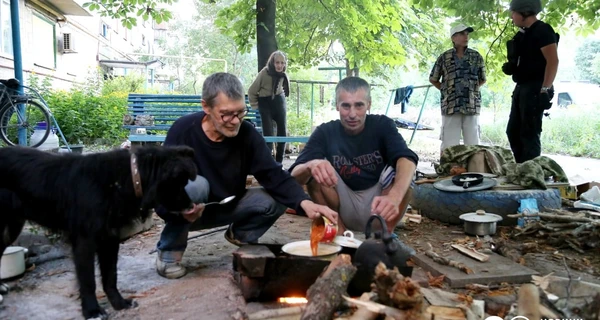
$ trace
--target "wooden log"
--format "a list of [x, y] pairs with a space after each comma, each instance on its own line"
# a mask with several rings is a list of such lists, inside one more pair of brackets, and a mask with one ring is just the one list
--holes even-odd
[[[529, 214], [525, 215], [521, 214], [517, 214], [507, 215], [508, 218], [531, 218], [538, 217], [542, 219], [542, 220], [560, 222], [594, 222], [594, 219], [569, 215], [550, 214], [540, 213], [535, 214]], [[595, 222], [600, 223], [600, 220]]]
[[283, 308], [277, 309], [272, 309], [259, 311], [249, 315], [248, 318], [250, 320], [256, 320], [276, 318], [284, 317], [288, 317], [301, 314], [305, 307], [306, 306], [294, 306], [292, 307]]
[[[363, 305], [358, 305], [357, 304], [358, 308], [354, 313], [348, 320], [372, 320], [376, 319], [379, 315], [380, 314], [371, 310], [367, 307]], [[363, 293], [359, 300], [362, 301], [370, 301], [371, 294], [367, 293]], [[350, 301], [347, 302], [351, 303]]]
[[352, 265], [350, 256], [346, 254], [340, 254], [334, 259], [311, 287], [307, 290], [307, 298], [308, 302], [304, 311], [301, 316], [301, 320], [327, 320], [332, 319], [334, 313], [342, 301], [342, 297], [346, 292], [349, 284], [356, 272], [356, 268]]
[[350, 303], [359, 306], [364, 306], [369, 310], [378, 314], [385, 315], [387, 320], [389, 318], [399, 320], [424, 320], [421, 313], [415, 314], [410, 310], [401, 310], [371, 301], [363, 301], [356, 299], [351, 298], [344, 296], [343, 298]]
[[424, 253], [429, 257], [435, 262], [443, 265], [447, 265], [458, 269], [465, 273], [469, 274], [473, 274], [474, 273], [472, 269], [468, 268], [465, 264], [443, 257], [439, 255], [433, 251], [433, 247], [428, 242], [429, 248], [430, 249]]
[[489, 260], [489, 256], [478, 251], [474, 249], [468, 248], [466, 246], [458, 244], [454, 244], [450, 246], [457, 250], [461, 253], [481, 262], [485, 262]]
[[540, 305], [539, 292], [537, 287], [533, 284], [524, 284], [519, 288], [517, 307], [518, 311], [518, 315], [522, 316], [528, 319], [540, 319]]

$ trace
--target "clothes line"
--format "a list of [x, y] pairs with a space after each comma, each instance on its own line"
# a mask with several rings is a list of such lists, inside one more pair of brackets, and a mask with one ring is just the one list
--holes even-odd
[[425, 88], [427, 89], [425, 95], [423, 99], [418, 118], [412, 133], [411, 138], [408, 144], [410, 145], [412, 142], [419, 125], [430, 88], [434, 85], [428, 84], [427, 85], [411, 86], [411, 85], [403, 87], [392, 89], [391, 90], [390, 98], [386, 110], [385, 115], [387, 116], [389, 109], [391, 105], [393, 100], [399, 100], [402, 105], [402, 113], [404, 113], [404, 109], [408, 103], [408, 99], [412, 93], [413, 89], [420, 89]]
[[[413, 89], [425, 88], [433, 86], [432, 84], [427, 84], [429, 85], [412, 86]], [[398, 88], [388, 90], [391, 91], [395, 91], [399, 89], [404, 88], [405, 87], [400, 87]]]

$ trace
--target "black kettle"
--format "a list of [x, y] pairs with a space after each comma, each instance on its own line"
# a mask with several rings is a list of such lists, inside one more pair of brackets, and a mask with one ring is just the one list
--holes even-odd
[[[370, 286], [373, 281], [376, 266], [382, 261], [388, 269], [398, 268], [399, 272], [404, 276], [410, 277], [412, 274], [413, 267], [408, 267], [406, 261], [416, 253], [414, 249], [404, 244], [398, 240], [394, 241], [392, 236], [388, 231], [385, 221], [380, 215], [372, 215], [368, 220], [365, 231], [365, 236], [366, 240], [358, 247], [353, 257], [353, 264], [357, 267], [357, 271], [349, 287], [349, 293], [352, 295], [358, 295], [371, 290]], [[374, 233], [374, 238], [370, 240], [372, 223], [376, 219], [380, 221], [382, 232], [378, 231]]]

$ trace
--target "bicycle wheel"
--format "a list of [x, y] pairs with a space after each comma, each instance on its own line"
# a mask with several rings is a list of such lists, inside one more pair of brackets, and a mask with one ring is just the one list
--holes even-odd
[[[43, 144], [49, 135], [51, 126], [49, 114], [41, 104], [33, 100], [29, 100], [23, 103], [7, 104], [0, 112], [0, 137], [4, 143], [10, 146], [19, 145], [19, 132], [21, 129], [25, 130], [26, 138], [26, 145], [34, 148]], [[47, 123], [45, 132], [41, 132], [41, 139], [35, 141], [31, 145], [31, 138], [34, 132], [37, 122], [43, 122]], [[17, 112], [19, 104], [24, 104], [24, 112]]]

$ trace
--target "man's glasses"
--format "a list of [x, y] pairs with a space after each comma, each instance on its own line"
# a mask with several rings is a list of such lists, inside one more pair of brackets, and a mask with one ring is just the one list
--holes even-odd
[[248, 114], [248, 110], [244, 110], [237, 113], [223, 114], [221, 116], [222, 121], [225, 122], [231, 122], [234, 118], [238, 118], [240, 121]]

